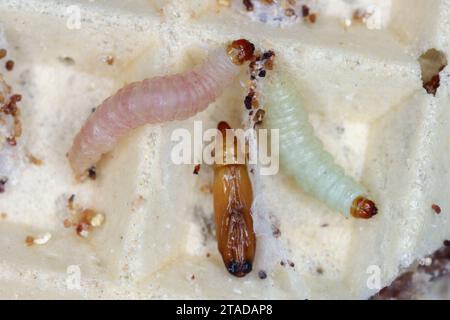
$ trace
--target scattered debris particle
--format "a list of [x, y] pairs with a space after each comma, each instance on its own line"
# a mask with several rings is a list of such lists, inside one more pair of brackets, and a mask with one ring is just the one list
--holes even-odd
[[262, 280], [266, 279], [267, 278], [267, 274], [264, 270], [260, 270], [258, 273], [258, 277]]
[[101, 58], [102, 61], [108, 65], [111, 66], [114, 64], [115, 60], [115, 58], [111, 55], [106, 55]]
[[41, 166], [43, 163], [44, 162], [40, 159], [31, 154], [27, 154], [26, 157], [28, 161], [32, 164], [37, 166]]
[[72, 211], [76, 209], [74, 203], [75, 198], [75, 194], [72, 194], [69, 198], [67, 204], [68, 209]]
[[285, 266], [285, 262], [284, 261], [280, 261], [280, 265], [284, 267]]
[[428, 267], [432, 265], [433, 261], [431, 257], [428, 257], [424, 258], [423, 261], [422, 259], [420, 263], [423, 267], [424, 266]]
[[94, 166], [88, 169], [88, 177], [92, 180], [96, 180], [97, 176], [96, 169], [96, 167]]
[[218, 3], [220, 6], [229, 7], [231, 6], [231, 1], [229, 0], [218, 0]]
[[327, 223], [325, 223], [320, 226], [323, 228], [325, 228], [329, 226], [329, 224]]
[[7, 71], [12, 71], [14, 69], [14, 65], [15, 65], [14, 61], [10, 60], [9, 60], [5, 63], [5, 67]]
[[228, 54], [232, 59], [235, 64], [240, 65], [247, 61], [251, 61], [253, 59], [254, 55], [255, 48], [254, 44], [245, 39], [234, 40], [228, 47], [227, 50]]
[[198, 163], [194, 168], [193, 174], [198, 175], [200, 171], [201, 167], [200, 163], [199, 165]]
[[310, 15], [310, 8], [306, 5], [302, 5], [302, 17], [306, 18], [307, 17]]
[[427, 93], [435, 96], [440, 85], [440, 72], [444, 70], [448, 62], [446, 54], [433, 48], [428, 50], [420, 56], [418, 60], [421, 67], [421, 75], [423, 86]]
[[27, 236], [25, 239], [25, 244], [28, 246], [32, 246], [34, 243], [34, 237], [30, 236]]
[[63, 224], [65, 228], [69, 228], [73, 226], [72, 221], [69, 219], [65, 219], [63, 222]]
[[254, 10], [254, 6], [251, 0], [243, 0], [243, 3], [247, 11], [252, 11]]
[[265, 111], [262, 109], [258, 109], [255, 115], [253, 120], [256, 125], [258, 125], [262, 124], [263, 120], [265, 116]]
[[275, 238], [280, 238], [281, 236], [281, 230], [277, 227], [274, 225], [272, 225], [272, 234], [274, 237]]
[[316, 269], [316, 273], [320, 275], [324, 274], [324, 271], [322, 267], [317, 267]]
[[250, 94], [245, 97], [244, 104], [247, 110], [250, 110], [252, 108], [252, 104], [253, 96], [255, 96]]
[[432, 207], [433, 211], [437, 214], [439, 215], [442, 212], [441, 207], [435, 204], [433, 204]]
[[427, 282], [431, 283], [449, 275], [450, 268], [450, 241], [447, 240], [442, 247], [429, 257], [421, 260], [409, 268], [406, 272], [401, 275], [390, 285], [384, 288], [377, 294], [370, 299], [377, 300], [397, 299], [400, 300], [407, 299], [409, 300], [418, 298], [416, 296], [427, 286]]
[[7, 50], [5, 49], [0, 49], [0, 59], [4, 59], [2, 58], [6, 57], [7, 54]]
[[6, 177], [0, 177], [0, 193], [4, 193], [5, 191], [5, 185], [7, 184], [8, 180], [8, 178]]
[[436, 75], [434, 75], [428, 82], [424, 83], [424, 88], [427, 92], [429, 94], [433, 94], [431, 95], [435, 96], [437, 92], [437, 90], [440, 86], [440, 75], [438, 74]]
[[105, 219], [105, 216], [103, 214], [99, 213], [98, 213], [91, 219], [90, 224], [91, 226], [95, 228], [100, 227], [103, 223]]
[[208, 253], [206, 253], [206, 257], [209, 258], [211, 257], [211, 255], [208, 251]]
[[81, 237], [85, 238], [89, 237], [90, 232], [97, 228], [101, 227], [105, 221], [105, 215], [92, 209], [81, 208], [80, 206], [75, 203], [75, 195], [71, 195], [68, 200], [67, 205], [69, 211], [70, 217], [63, 219], [63, 224], [64, 228], [68, 229], [74, 227], [77, 235]]
[[312, 23], [316, 23], [317, 19], [317, 14], [313, 13], [314, 14], [310, 14], [308, 17], [309, 22]]
[[203, 192], [201, 193], [212, 194], [213, 190], [211, 185], [202, 185], [200, 188], [200, 191]]
[[51, 240], [52, 236], [52, 234], [48, 232], [45, 233], [41, 235], [40, 235], [33, 240], [33, 243], [37, 245], [43, 245], [47, 243]]
[[142, 195], [138, 195], [133, 201], [132, 206], [132, 212], [136, 211], [138, 209], [144, 204], [145, 200], [145, 199]]
[[192, 275], [191, 278], [192, 281], [196, 279], [195, 275]]
[[58, 60], [65, 65], [70, 66], [75, 65], [75, 60], [72, 58], [67, 56], [65, 57], [59, 57]]
[[291, 261], [289, 261], [289, 265], [292, 269], [293, 268], [295, 267], [295, 263]]
[[285, 15], [288, 17], [292, 17], [296, 15], [295, 10], [291, 8], [286, 8], [285, 11]]
[[8, 216], [7, 213], [3, 212], [0, 214], [0, 218], [3, 220], [6, 220]]

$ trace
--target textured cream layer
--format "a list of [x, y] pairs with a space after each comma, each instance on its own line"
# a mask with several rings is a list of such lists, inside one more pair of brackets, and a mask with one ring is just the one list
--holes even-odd
[[[337, 13], [352, 10], [346, 1], [338, 1], [319, 14], [316, 25], [297, 23], [281, 29], [255, 21], [244, 12], [218, 5], [214, 0], [152, 1], [74, 1], [70, 10], [66, 1], [48, 0], [8, 0], [0, 2], [1, 22], [17, 67], [5, 76], [16, 91], [23, 94], [24, 148], [44, 161], [42, 166], [23, 165], [15, 180], [0, 197], [0, 212], [7, 212], [7, 218], [0, 220], [0, 297], [77, 298], [366, 298], [377, 291], [370, 281], [375, 269], [380, 271], [380, 287], [390, 283], [403, 267], [437, 249], [450, 234], [449, 210], [450, 84], [448, 75], [444, 76], [436, 98], [426, 94], [422, 87], [418, 57], [432, 46], [450, 54], [449, 1], [435, 0], [425, 17], [421, 6], [431, 6], [424, 0], [410, 6], [408, 1], [381, 1], [383, 23], [380, 30], [370, 30], [360, 23], [344, 29]], [[219, 120], [228, 120], [232, 126], [239, 126], [242, 118], [244, 89], [237, 82], [210, 108], [193, 119], [161, 126], [148, 126], [134, 131], [100, 164], [98, 180], [76, 185], [65, 156], [76, 133], [93, 108], [126, 83], [148, 77], [186, 70], [203, 59], [208, 51], [232, 39], [246, 36], [258, 45], [276, 50], [278, 61], [288, 67], [302, 93], [314, 128], [327, 149], [346, 172], [369, 188], [379, 206], [380, 214], [370, 221], [348, 220], [302, 192], [285, 173], [258, 179], [255, 188], [255, 225], [259, 238], [255, 272], [244, 279], [237, 279], [227, 274], [217, 250], [212, 230], [212, 196], [199, 190], [212, 181], [212, 169], [202, 165], [199, 177], [192, 174], [193, 166], [175, 166], [170, 160], [172, 130], [183, 127], [193, 131], [193, 120], [203, 120], [203, 128], [214, 128]], [[65, 201], [70, 194], [76, 194], [76, 203], [104, 212], [106, 223], [86, 240], [62, 226]], [[43, 246], [25, 247], [25, 236], [51, 232], [52, 239]], [[67, 23], [78, 7], [82, 19], [80, 29], [69, 29]], [[81, 272], [81, 288], [68, 286], [76, 264]], [[438, 216], [430, 209], [435, 202], [444, 211]], [[281, 236], [275, 240], [272, 234], [272, 223], [280, 230]], [[281, 258], [294, 262], [296, 267], [280, 266]], [[103, 61], [109, 54], [115, 58], [112, 67]], [[268, 279], [259, 280], [258, 270], [266, 270]]]

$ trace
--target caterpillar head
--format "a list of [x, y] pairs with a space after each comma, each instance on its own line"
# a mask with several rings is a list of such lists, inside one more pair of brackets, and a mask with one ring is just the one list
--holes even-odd
[[369, 219], [376, 215], [378, 212], [378, 210], [374, 202], [364, 197], [359, 197], [354, 200], [354, 201], [350, 210], [353, 217], [363, 219]]
[[228, 54], [232, 60], [236, 65], [241, 65], [247, 61], [248, 61], [252, 60], [254, 56], [255, 48], [254, 44], [245, 39], [240, 39], [232, 42], [229, 45], [227, 49]]

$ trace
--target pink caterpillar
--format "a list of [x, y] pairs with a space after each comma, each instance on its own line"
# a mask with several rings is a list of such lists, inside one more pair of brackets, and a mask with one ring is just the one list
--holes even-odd
[[69, 161], [77, 177], [81, 177], [93, 166], [99, 161], [102, 155], [112, 150], [119, 139], [124, 136], [133, 129], [146, 124], [160, 123], [169, 121], [186, 119], [204, 110], [207, 106], [218, 98], [226, 87], [230, 84], [240, 71], [239, 65], [252, 59], [255, 47], [248, 40], [240, 39], [231, 43], [226, 50], [218, 50], [211, 53], [206, 61], [186, 73], [148, 79], [128, 85], [121, 89], [114, 95], [104, 101], [87, 120], [75, 138], [71, 149], [68, 154]]

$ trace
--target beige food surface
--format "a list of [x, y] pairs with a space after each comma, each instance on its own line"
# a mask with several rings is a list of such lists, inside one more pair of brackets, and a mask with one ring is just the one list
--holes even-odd
[[[423, 89], [419, 57], [432, 47], [448, 56], [450, 52], [450, 0], [307, 1], [317, 13], [316, 24], [299, 20], [281, 25], [265, 24], [244, 10], [240, 2], [207, 0], [159, 1], [155, 0], [115, 1], [2, 0], [0, 4], [0, 47], [6, 47], [17, 66], [4, 77], [23, 98], [21, 104], [24, 134], [20, 141], [20, 160], [5, 193], [0, 194], [0, 228], [0, 298], [294, 298], [298, 299], [367, 298], [389, 283], [405, 268], [418, 259], [435, 251], [450, 237], [450, 74], [446, 68], [441, 72], [441, 85], [435, 97]], [[203, 59], [208, 51], [242, 36], [251, 40], [260, 47], [275, 50], [278, 61], [288, 68], [303, 96], [317, 134], [347, 172], [367, 187], [378, 204], [380, 214], [370, 221], [347, 220], [303, 192], [282, 171], [277, 175], [255, 179], [255, 225], [258, 238], [257, 256], [252, 274], [239, 280], [226, 272], [217, 249], [213, 229], [212, 195], [207, 192], [212, 180], [212, 169], [204, 165], [196, 176], [191, 165], [175, 165], [170, 161], [172, 131], [178, 128], [193, 130], [193, 120], [203, 120], [203, 129], [215, 127], [218, 121], [227, 120], [235, 127], [242, 125], [245, 89], [238, 82], [204, 112], [186, 121], [144, 127], [133, 132], [99, 163], [97, 179], [80, 184], [75, 181], [66, 158], [72, 140], [91, 110], [125, 84], [148, 77], [186, 70]], [[78, 235], [74, 227], [64, 227], [64, 221], [75, 217], [84, 207], [98, 212], [90, 231]], [[370, 6], [378, 20], [368, 22], [352, 20], [352, 11]], [[41, 160], [40, 166], [27, 161], [30, 154]], [[73, 195], [76, 208], [67, 208], [68, 199]], [[432, 209], [434, 203], [443, 210], [438, 216]], [[264, 281], [257, 276], [261, 269], [268, 274]], [[35, 242], [25, 242], [30, 235]]]

